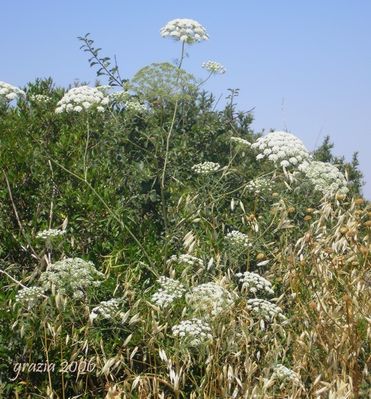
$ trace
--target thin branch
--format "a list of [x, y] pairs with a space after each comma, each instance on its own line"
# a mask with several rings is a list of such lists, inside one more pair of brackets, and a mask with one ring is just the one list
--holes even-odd
[[21, 233], [28, 245], [31, 250], [32, 253], [35, 258], [40, 261], [41, 259], [32, 246], [29, 240], [26, 235], [21, 221], [14, 201], [11, 188], [10, 185], [7, 175], [4, 169], [2, 170], [6, 183], [8, 192], [15, 216]]
[[154, 266], [151, 259], [149, 255], [141, 243], [131, 230], [119, 217], [111, 208], [103, 198], [88, 181], [84, 178], [76, 174], [65, 167], [58, 162], [52, 159], [51, 161], [66, 172], [77, 179], [85, 184], [94, 194], [104, 206], [111, 215], [119, 224], [124, 230], [126, 230], [131, 237], [136, 243], [139, 247], [149, 262], [149, 266], [146, 264], [146, 268], [158, 278], [158, 273], [154, 270]]

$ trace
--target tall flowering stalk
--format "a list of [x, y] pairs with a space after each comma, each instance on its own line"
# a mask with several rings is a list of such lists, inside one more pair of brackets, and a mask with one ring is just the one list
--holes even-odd
[[[186, 43], [190, 45], [208, 39], [208, 35], [205, 28], [196, 21], [189, 19], [174, 19], [176, 20], [169, 21], [160, 31], [162, 37], [169, 37], [177, 41], [181, 41], [182, 42], [180, 59], [177, 68], [177, 73], [176, 84], [178, 83], [180, 70], [185, 56], [185, 45]], [[165, 185], [166, 171], [168, 162], [170, 142], [174, 126], [179, 103], [178, 97], [175, 103], [174, 110], [169, 130], [167, 134], [166, 143], [164, 164], [161, 177], [161, 198], [165, 231], [165, 254], [164, 258], [166, 259], [167, 255], [167, 241], [168, 223], [165, 196]]]

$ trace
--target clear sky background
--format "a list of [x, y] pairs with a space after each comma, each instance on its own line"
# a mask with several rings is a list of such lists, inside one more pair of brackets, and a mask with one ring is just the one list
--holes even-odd
[[365, 196], [371, 200], [371, 1], [367, 0], [197, 0], [178, 1], [156, 0], [100, 0], [0, 0], [0, 80], [20, 86], [39, 77], [52, 77], [58, 85], [66, 86], [77, 80], [95, 83], [95, 73], [88, 65], [86, 54], [81, 52], [76, 37], [90, 32], [97, 45], [110, 57], [116, 53], [122, 76], [130, 78], [140, 68], [153, 62], [172, 61], [179, 56], [180, 44], [160, 37], [159, 29], [173, 18], [189, 18], [198, 20], [208, 31], [211, 40], [188, 47], [189, 58], [185, 61], [184, 68], [202, 78], [207, 74], [201, 68], [202, 61], [215, 60], [226, 66], [227, 74], [213, 78], [206, 87], [218, 97], [228, 95], [227, 88], [241, 88], [237, 107], [243, 111], [255, 107], [253, 128], [257, 131], [272, 129], [288, 130], [302, 139], [310, 151], [320, 144], [328, 134], [335, 144], [335, 155], [343, 155], [350, 161], [353, 152], [358, 151], [362, 169], [367, 183], [364, 189]]

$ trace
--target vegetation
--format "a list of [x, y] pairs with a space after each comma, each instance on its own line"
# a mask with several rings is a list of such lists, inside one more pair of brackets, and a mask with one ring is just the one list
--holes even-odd
[[[251, 130], [252, 113], [238, 111], [235, 100], [239, 90], [231, 90], [224, 107], [218, 110], [215, 97], [201, 88], [203, 82], [182, 69], [186, 46], [208, 38], [203, 27], [193, 20], [172, 20], [161, 33], [181, 42], [181, 56], [175, 66], [169, 63], [146, 65], [131, 80], [121, 78], [117, 64], [101, 54], [88, 34], [80, 39], [100, 79], [106, 78], [110, 86], [80, 87], [78, 91], [56, 88], [51, 79], [39, 79], [18, 91], [0, 82], [0, 322], [0, 397], [12, 398], [368, 398], [370, 393], [370, 251], [371, 205], [361, 197], [362, 178], [356, 154], [351, 163], [332, 155], [329, 137], [313, 154], [308, 154], [299, 139], [285, 132], [273, 132], [263, 138]], [[225, 69], [213, 62], [209, 77]]]

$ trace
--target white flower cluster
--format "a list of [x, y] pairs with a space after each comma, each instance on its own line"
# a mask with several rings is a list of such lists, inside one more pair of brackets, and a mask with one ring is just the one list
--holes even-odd
[[332, 195], [337, 193], [344, 194], [348, 194], [347, 182], [344, 176], [335, 165], [328, 163], [317, 161], [313, 161], [304, 169], [304, 173], [314, 186], [314, 188], [324, 194], [328, 194]]
[[190, 19], [175, 19], [168, 22], [165, 26], [161, 28], [160, 33], [162, 37], [169, 37], [175, 40], [190, 44], [203, 41], [208, 39], [208, 35], [205, 28], [198, 22], [194, 20]]
[[97, 271], [92, 262], [77, 258], [68, 258], [52, 264], [45, 272], [43, 272], [40, 277], [40, 282], [43, 288], [48, 289], [55, 289], [59, 294], [73, 293], [74, 298], [80, 298], [84, 295], [83, 290], [90, 287], [98, 287], [101, 283], [101, 281], [97, 280], [104, 277], [103, 273]]
[[221, 64], [217, 62], [213, 61], [209, 61], [202, 63], [202, 68], [213, 74], [224, 74], [226, 71], [225, 67]]
[[249, 236], [236, 230], [233, 230], [226, 235], [225, 238], [227, 242], [231, 247], [232, 249], [241, 250], [252, 246], [252, 245], [249, 241]]
[[205, 162], [201, 163], [193, 165], [191, 169], [196, 173], [202, 175], [206, 175], [219, 170], [220, 169], [220, 165], [219, 163], [209, 162]]
[[172, 332], [174, 336], [178, 337], [183, 340], [191, 346], [197, 346], [208, 341], [212, 339], [211, 329], [209, 324], [203, 320], [193, 318], [189, 320], [183, 320], [178, 324], [172, 327]]
[[242, 288], [247, 290], [255, 294], [259, 291], [264, 291], [269, 294], [274, 294], [271, 283], [263, 277], [256, 273], [252, 272], [245, 272], [243, 273], [236, 273], [236, 276], [239, 277], [239, 282], [242, 283]]
[[102, 112], [106, 109], [103, 107], [109, 103], [109, 98], [102, 91], [97, 88], [86, 86], [81, 86], [70, 89], [57, 104], [56, 113], [69, 112], [79, 112], [86, 111], [93, 108], [100, 112]]
[[295, 383], [296, 384], [300, 384], [301, 380], [299, 374], [281, 364], [277, 364], [274, 369], [274, 371], [272, 377], [274, 379], [281, 380], [286, 381], [284, 380], [289, 380]]
[[271, 192], [272, 190], [272, 181], [268, 178], [264, 177], [260, 177], [253, 180], [246, 184], [246, 189], [251, 192], [252, 192], [257, 195], [262, 193], [265, 192]]
[[51, 97], [50, 97], [46, 95], [39, 94], [29, 95], [29, 100], [32, 102], [38, 103], [45, 104], [51, 101]]
[[258, 139], [251, 147], [260, 151], [256, 158], [257, 160], [267, 158], [275, 163], [285, 168], [292, 166], [297, 167], [300, 171], [307, 166], [310, 160], [310, 155], [301, 140], [292, 134], [280, 131], [276, 131]]
[[243, 146], [245, 146], [250, 147], [251, 145], [252, 144], [248, 141], [240, 137], [233, 136], [230, 138], [231, 142], [233, 142], [239, 144]]
[[126, 101], [124, 104], [126, 110], [130, 112], [132, 112], [138, 114], [146, 112], [147, 110], [146, 106], [138, 101], [130, 100], [132, 101]]
[[228, 290], [221, 286], [212, 282], [208, 282], [192, 288], [190, 292], [186, 294], [186, 300], [189, 305], [193, 308], [193, 310], [206, 316], [216, 316], [219, 314], [234, 302], [233, 296]]
[[268, 321], [271, 321], [277, 317], [282, 319], [286, 319], [282, 312], [282, 309], [278, 306], [269, 301], [262, 299], [255, 298], [247, 300], [247, 307], [251, 312], [260, 317]]
[[178, 256], [177, 255], [173, 255], [168, 259], [166, 263], [169, 264], [175, 263], [180, 264], [184, 264], [192, 266], [197, 266], [204, 267], [204, 263], [201, 259], [191, 255], [187, 254], [182, 254]]
[[18, 291], [17, 295], [16, 296], [15, 301], [19, 303], [30, 305], [36, 301], [38, 299], [43, 297], [44, 295], [45, 290], [43, 288], [39, 287], [25, 287]]
[[5, 82], [0, 81], [0, 100], [3, 100], [7, 102], [23, 97], [26, 95], [24, 91], [12, 85]]
[[98, 318], [109, 319], [123, 319], [125, 313], [121, 311], [123, 301], [122, 299], [112, 298], [111, 300], [105, 301], [100, 302], [98, 306], [94, 307], [91, 312], [89, 318], [92, 321]]
[[36, 237], [39, 238], [44, 239], [48, 239], [64, 235], [66, 232], [66, 230], [54, 229], [47, 229], [49, 230], [44, 230], [37, 233]]
[[170, 305], [174, 300], [183, 296], [185, 291], [185, 287], [178, 281], [168, 277], [162, 276], [157, 280], [161, 286], [152, 296], [151, 300], [157, 305], [164, 308]]

